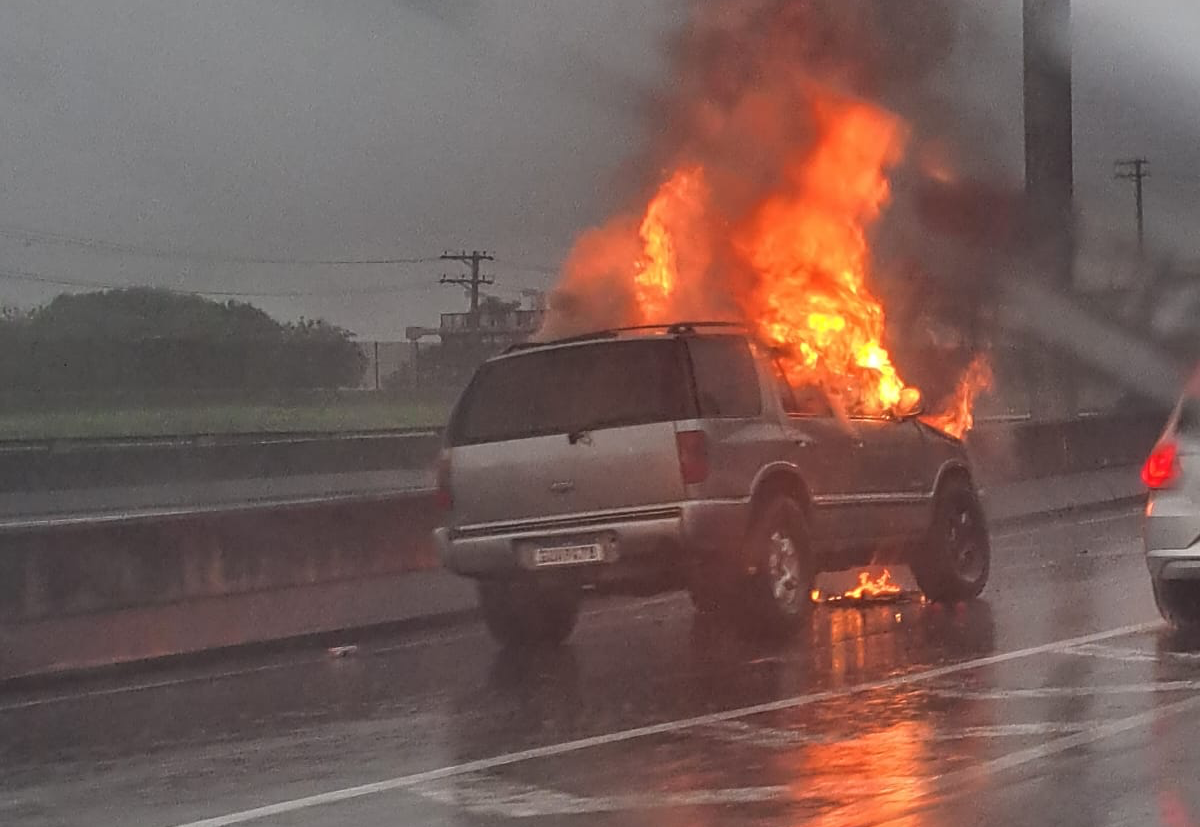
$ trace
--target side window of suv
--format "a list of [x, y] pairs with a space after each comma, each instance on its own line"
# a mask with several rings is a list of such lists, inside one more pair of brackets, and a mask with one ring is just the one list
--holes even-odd
[[782, 367], [778, 362], [772, 362], [780, 393], [780, 397], [786, 414], [797, 416], [828, 417], [833, 415], [833, 411], [826, 397], [819, 387], [807, 385], [797, 389], [793, 388]]
[[762, 402], [755, 364], [748, 343], [740, 337], [719, 336], [690, 339], [688, 345], [696, 386], [699, 412], [702, 417], [715, 417], [746, 418], [761, 415]]

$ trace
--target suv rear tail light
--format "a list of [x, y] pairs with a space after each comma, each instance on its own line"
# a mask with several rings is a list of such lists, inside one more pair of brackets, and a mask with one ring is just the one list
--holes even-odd
[[702, 431], [683, 431], [676, 434], [678, 457], [682, 480], [685, 485], [697, 484], [705, 481], [709, 475], [709, 466], [706, 434]]
[[440, 511], [447, 512], [453, 508], [454, 501], [451, 486], [451, 464], [449, 452], [443, 452], [438, 458], [436, 466], [436, 481], [435, 504]]
[[1146, 461], [1141, 474], [1143, 482], [1151, 489], [1162, 489], [1170, 487], [1180, 475], [1180, 469], [1177, 453], [1177, 445], [1173, 442], [1163, 442], [1156, 446]]

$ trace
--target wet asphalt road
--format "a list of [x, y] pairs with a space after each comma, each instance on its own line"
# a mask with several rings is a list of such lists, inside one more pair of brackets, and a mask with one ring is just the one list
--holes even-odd
[[993, 578], [983, 601], [948, 609], [910, 601], [859, 608], [820, 608], [811, 631], [786, 644], [752, 644], [694, 619], [685, 597], [601, 603], [590, 608], [568, 649], [522, 657], [499, 652], [476, 625], [364, 641], [356, 653], [338, 658], [318, 649], [276, 651], [0, 695], [0, 825], [363, 825], [915, 825], [1200, 825], [1200, 644], [1173, 636], [1156, 619], [1137, 537], [1137, 516], [1125, 511], [1012, 527], [996, 532]]

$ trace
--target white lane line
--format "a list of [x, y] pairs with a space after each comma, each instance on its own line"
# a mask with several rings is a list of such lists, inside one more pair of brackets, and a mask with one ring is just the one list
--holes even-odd
[[1129, 662], [1150, 662], [1157, 663], [1173, 660], [1186, 663], [1193, 663], [1200, 662], [1200, 652], [1162, 652], [1154, 653], [1132, 648], [1111, 646], [1096, 644], [1090, 644], [1071, 648], [1062, 653], [1067, 654], [1085, 656]]
[[[924, 800], [891, 814], [887, 822], [872, 821], [871, 827], [888, 827], [892, 825], [910, 825], [914, 814], [944, 803], [947, 799], [964, 795], [977, 790], [979, 783], [990, 781], [992, 775], [1011, 770], [1138, 729], [1144, 728], [1164, 719], [1200, 709], [1200, 694], [1179, 701], [1109, 722], [1096, 724], [1081, 732], [1052, 740], [1034, 747], [1016, 751], [965, 769], [932, 778]], [[862, 825], [863, 805], [852, 803], [820, 815], [819, 824]]]
[[966, 690], [935, 688], [927, 690], [927, 694], [938, 697], [971, 700], [1008, 700], [1117, 695], [1128, 694], [1143, 694], [1200, 690], [1200, 680], [1180, 680], [1153, 683], [1089, 686], [1060, 686], [1052, 687], [979, 690]]
[[478, 815], [513, 819], [688, 807], [787, 801], [798, 804], [808, 803], [815, 809], [829, 800], [810, 796], [798, 796], [796, 789], [785, 785], [741, 788], [671, 791], [593, 796], [580, 796], [481, 774], [472, 774], [454, 779], [454, 783], [440, 782], [414, 786], [410, 791], [430, 801]]
[[[929, 786], [927, 795], [956, 796], [975, 788], [968, 782], [989, 780], [993, 775], [1146, 726], [1162, 718], [1200, 708], [1200, 696], [1194, 696], [1178, 703], [1101, 724], [1023, 724], [972, 728], [988, 735], [1032, 735], [1066, 731], [1072, 734], [1027, 749], [1019, 750], [963, 770], [926, 778], [901, 777], [860, 779], [818, 775], [797, 780], [796, 785], [685, 791], [665, 791], [597, 796], [579, 796], [475, 772], [450, 780], [415, 785], [410, 791], [431, 801], [475, 814], [515, 819], [644, 810], [754, 803], [785, 803], [819, 809], [833, 799], [854, 795], [878, 799], [892, 789], [911, 789]], [[818, 823], [853, 823], [854, 816], [861, 818], [865, 809], [860, 801], [820, 813]], [[913, 813], [917, 806], [889, 815], [894, 818]], [[742, 730], [733, 726], [727, 730], [736, 734]]]
[[380, 781], [298, 798], [182, 824], [174, 827], [223, 827], [250, 822], [273, 816], [413, 787], [418, 784], [504, 767], [536, 759], [553, 757], [656, 735], [674, 733], [700, 726], [766, 713], [791, 709], [827, 700], [865, 692], [892, 689], [988, 666], [1059, 651], [1066, 648], [1123, 637], [1152, 630], [1161, 626], [1157, 622], [1132, 625], [971, 660], [932, 669], [842, 688], [817, 692], [711, 714], [661, 723], [509, 753]]

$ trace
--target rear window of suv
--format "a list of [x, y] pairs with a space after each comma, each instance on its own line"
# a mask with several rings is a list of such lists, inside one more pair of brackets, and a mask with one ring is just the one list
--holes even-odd
[[476, 375], [455, 412], [449, 428], [450, 445], [458, 446], [684, 419], [693, 415], [679, 344], [674, 339], [614, 341], [536, 350], [485, 364]]
[[728, 418], [746, 418], [758, 416], [762, 411], [762, 400], [753, 356], [746, 340], [735, 336], [717, 336], [689, 339], [688, 344], [701, 417]]

